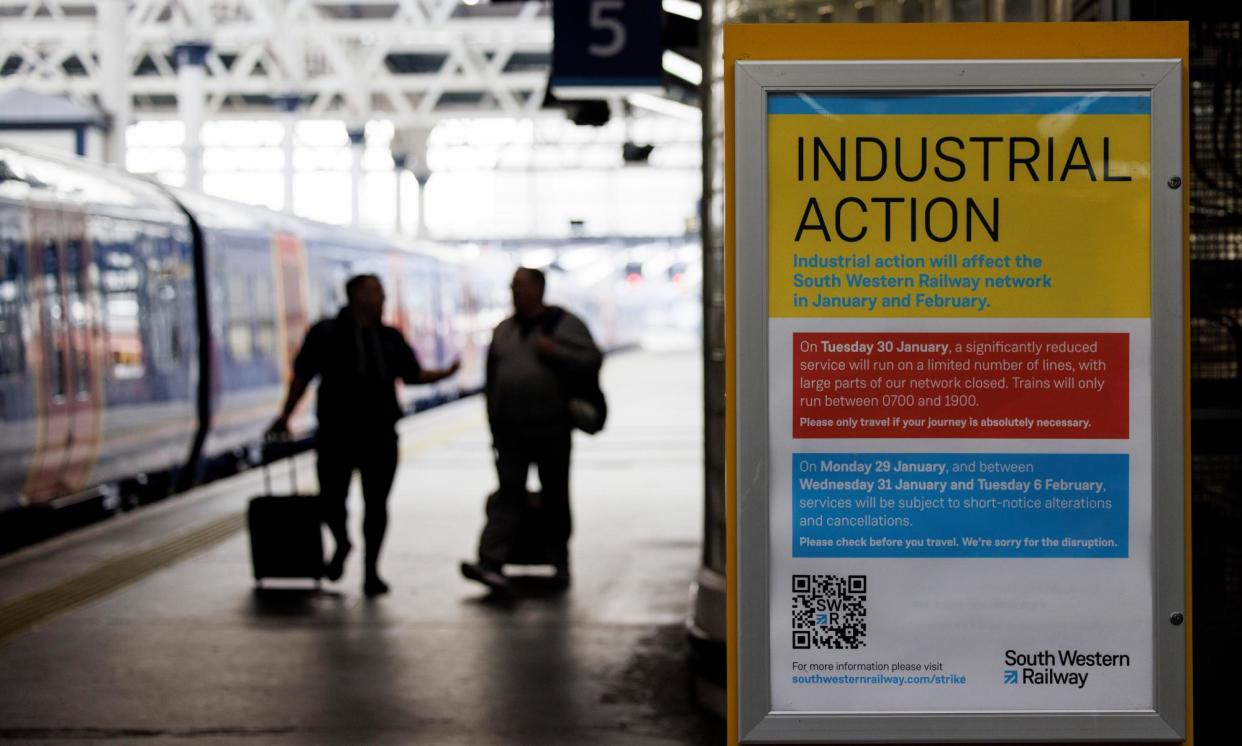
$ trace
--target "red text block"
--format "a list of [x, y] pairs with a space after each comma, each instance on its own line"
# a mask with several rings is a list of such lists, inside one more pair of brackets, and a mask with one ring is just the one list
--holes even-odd
[[793, 438], [1087, 438], [1118, 439], [1129, 438], [1129, 338], [1125, 333], [794, 333], [793, 338]]

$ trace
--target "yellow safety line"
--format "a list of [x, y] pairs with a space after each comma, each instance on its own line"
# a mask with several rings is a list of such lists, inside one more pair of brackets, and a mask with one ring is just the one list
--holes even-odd
[[109, 561], [76, 577], [44, 590], [38, 591], [0, 605], [0, 644], [53, 618], [141, 579], [190, 555], [206, 549], [228, 538], [245, 526], [245, 513], [235, 513], [212, 522], [196, 530], [149, 549]]
[[[216, 545], [244, 528], [246, 524], [245, 513], [239, 512], [218, 519], [200, 528], [152, 548], [109, 561], [80, 575], [51, 587], [0, 604], [0, 645], [29, 630], [58, 616], [111, 593], [191, 555]], [[444, 444], [480, 425], [479, 419], [473, 417], [455, 427], [442, 429], [435, 434], [422, 438], [400, 449], [403, 456], [410, 456]]]
[[470, 431], [483, 425], [481, 418], [469, 417], [463, 422], [454, 427], [444, 429], [436, 434], [425, 437], [401, 447], [399, 452], [402, 457], [418, 454], [446, 444], [452, 440]]

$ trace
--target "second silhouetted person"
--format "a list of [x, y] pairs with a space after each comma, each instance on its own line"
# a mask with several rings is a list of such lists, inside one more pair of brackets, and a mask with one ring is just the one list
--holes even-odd
[[575, 315], [559, 307], [544, 305], [545, 275], [537, 269], [521, 268], [514, 273], [511, 288], [515, 313], [496, 327], [488, 353], [486, 386], [487, 412], [493, 440], [499, 484], [498, 496], [489, 502], [486, 523], [480, 538], [477, 563], [462, 562], [462, 574], [499, 591], [510, 590], [502, 569], [517, 540], [527, 502], [526, 481], [531, 464], [537, 467], [542, 493], [544, 532], [558, 582], [569, 582], [568, 540], [571, 532], [569, 482], [572, 423], [569, 384], [576, 378], [597, 376], [603, 357], [585, 324]]

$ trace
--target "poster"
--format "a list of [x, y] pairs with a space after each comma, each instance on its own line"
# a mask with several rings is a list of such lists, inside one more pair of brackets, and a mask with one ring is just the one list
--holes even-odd
[[1097, 91], [901, 95], [774, 92], [767, 96], [770, 685], [774, 712], [1116, 712], [1154, 708], [1152, 471], [1151, 104], [1149, 93]]

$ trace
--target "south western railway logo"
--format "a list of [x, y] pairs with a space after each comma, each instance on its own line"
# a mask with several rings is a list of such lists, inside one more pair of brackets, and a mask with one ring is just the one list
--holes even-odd
[[1080, 689], [1085, 688], [1093, 669], [1131, 667], [1131, 660], [1128, 654], [1120, 653], [1088, 652], [1075, 649], [1052, 650], [1048, 649], [1031, 652], [1021, 652], [1011, 649], [1005, 651], [1003, 681], [1007, 685], [1070, 686]]

